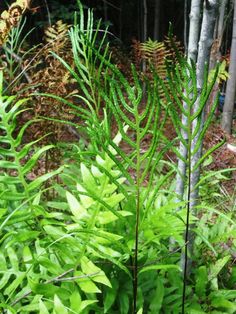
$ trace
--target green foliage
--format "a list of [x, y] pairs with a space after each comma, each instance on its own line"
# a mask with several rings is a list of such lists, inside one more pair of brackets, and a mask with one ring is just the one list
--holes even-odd
[[[219, 66], [217, 79], [217, 83], [221, 83], [223, 81], [227, 81], [228, 77], [229, 79], [229, 74], [227, 70], [226, 71], [227, 65], [227, 64], [226, 60], [223, 60], [220, 64]], [[215, 74], [217, 70], [218, 69], [212, 69], [209, 74], [208, 79], [209, 83], [210, 82], [214, 79]]]
[[[196, 121], [196, 130], [200, 128], [202, 111], [211, 91], [215, 79], [208, 85], [206, 76], [204, 86], [200, 96], [197, 90], [195, 66], [182, 58], [175, 68], [167, 64], [168, 80], [164, 81], [153, 71], [153, 81], [145, 80], [145, 91], [136, 69], [131, 65], [132, 80], [128, 80], [110, 61], [105, 34], [100, 37], [100, 25], [94, 27], [93, 14], [89, 10], [86, 24], [83, 10], [81, 5], [78, 24], [69, 30], [75, 66], [70, 65], [54, 54], [69, 71], [82, 94], [75, 95], [75, 103], [54, 95], [49, 96], [62, 101], [72, 109], [80, 124], [68, 122], [86, 137], [86, 143], [65, 143], [63, 149], [65, 166], [31, 180], [33, 169], [52, 145], [35, 148], [39, 140], [26, 144], [22, 138], [30, 121], [17, 130], [17, 118], [25, 109], [26, 99], [16, 101], [16, 96], [2, 96], [2, 76], [0, 87], [1, 94], [0, 99], [0, 196], [0, 305], [4, 313], [37, 313], [41, 314], [92, 313], [126, 314], [131, 313], [182, 313], [183, 289], [185, 284], [185, 313], [235, 313], [235, 290], [236, 269], [230, 265], [235, 251], [235, 226], [233, 213], [224, 213], [205, 201], [195, 208], [195, 212], [189, 212], [189, 198], [176, 202], [174, 175], [177, 167], [171, 162], [166, 161], [165, 154], [171, 150], [188, 165], [189, 174], [197, 170], [191, 168], [191, 159], [201, 144], [212, 117], [216, 103], [206, 120], [195, 149], [191, 147], [197, 135], [191, 132]], [[194, 266], [187, 283], [183, 281], [180, 264], [181, 254], [188, 243], [184, 234], [189, 223], [196, 235], [193, 247], [192, 262]], [[177, 136], [175, 140], [169, 140], [164, 134], [165, 123], [171, 117]], [[202, 196], [206, 194], [210, 181], [217, 173], [208, 173], [197, 183], [201, 185]], [[183, 126], [180, 117], [181, 112], [187, 117], [189, 141], [184, 139], [180, 130]], [[187, 160], [182, 157], [175, 146], [180, 139], [190, 153]], [[197, 166], [206, 162], [213, 149], [204, 153]], [[196, 113], [192, 111], [196, 98], [200, 97], [200, 108]], [[187, 110], [182, 107], [183, 99], [187, 105]], [[54, 175], [59, 175], [56, 181], [52, 181]], [[186, 181], [186, 187], [190, 189], [190, 182]], [[47, 195], [47, 190], [55, 192]], [[219, 195], [214, 190], [217, 200]], [[216, 181], [223, 177], [218, 175]]]
[[87, 22], [85, 23], [84, 12], [81, 4], [79, 5], [80, 11], [79, 20], [77, 23], [77, 16], [75, 22], [75, 26], [69, 30], [72, 45], [72, 49], [75, 65], [75, 69], [61, 58], [55, 54], [52, 54], [55, 56], [64, 64], [76, 81], [83, 94], [77, 96], [79, 100], [90, 104], [95, 111], [95, 115], [99, 115], [101, 104], [100, 86], [106, 84], [105, 79], [107, 70], [102, 60], [97, 58], [94, 52], [95, 47], [98, 54], [101, 54], [104, 59], [108, 56], [108, 44], [104, 44], [106, 37], [107, 30], [101, 30], [101, 20], [95, 27], [93, 14], [91, 10], [88, 10]]
[[3, 52], [0, 56], [0, 65], [2, 70], [4, 74], [4, 84], [6, 88], [7, 86], [8, 93], [18, 84], [23, 76], [30, 83], [30, 79], [27, 73], [27, 69], [24, 69], [24, 63], [27, 58], [34, 48], [34, 47], [30, 49], [26, 49], [26, 40], [27, 38], [33, 30], [32, 28], [28, 33], [24, 35], [24, 28], [26, 24], [27, 19], [21, 19], [17, 26], [12, 28], [9, 33], [6, 41], [2, 46]]

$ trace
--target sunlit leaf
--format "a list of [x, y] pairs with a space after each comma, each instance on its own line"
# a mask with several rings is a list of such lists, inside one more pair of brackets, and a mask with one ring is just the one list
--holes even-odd
[[88, 214], [86, 208], [78, 201], [74, 195], [73, 195], [68, 191], [67, 190], [66, 195], [67, 199], [70, 209], [72, 213], [75, 217], [77, 221], [84, 218], [88, 216]]
[[54, 313], [57, 314], [68, 314], [68, 312], [66, 308], [61, 301], [57, 295], [55, 293], [54, 300]]

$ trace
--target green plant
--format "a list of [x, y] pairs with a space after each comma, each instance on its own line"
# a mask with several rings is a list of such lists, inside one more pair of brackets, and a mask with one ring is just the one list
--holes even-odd
[[[145, 282], [143, 275], [146, 271], [154, 272], [162, 270], [160, 274], [175, 268], [180, 256], [179, 249], [177, 254], [167, 259], [170, 263], [151, 262], [150, 258], [153, 254], [162, 257], [168, 248], [168, 236], [164, 222], [168, 219], [175, 228], [172, 233], [175, 239], [185, 252], [184, 281], [182, 282], [180, 274], [176, 284], [178, 292], [172, 300], [177, 311], [184, 311], [185, 297], [191, 293], [191, 287], [187, 287], [187, 272], [188, 240], [189, 226], [198, 220], [190, 213], [189, 202], [189, 195], [192, 184], [190, 179], [200, 165], [216, 147], [205, 153], [193, 170], [191, 160], [201, 145], [203, 138], [211, 120], [216, 104], [212, 108], [198, 141], [197, 148], [192, 152], [192, 144], [196, 139], [196, 133], [202, 122], [202, 111], [210, 94], [217, 76], [217, 71], [212, 82], [208, 86], [206, 78], [200, 97], [201, 108], [193, 114], [192, 109], [198, 95], [196, 84], [196, 71], [194, 65], [189, 65], [185, 59], [179, 57], [179, 62], [174, 68], [167, 65], [168, 81], [164, 83], [154, 71], [154, 81], [146, 81], [146, 95], [142, 88], [142, 84], [134, 67], [132, 65], [132, 83], [130, 84], [117, 68], [111, 64], [107, 56], [97, 51], [93, 40], [82, 33], [84, 22], [81, 14], [80, 26], [75, 26], [75, 31], [71, 29], [70, 33], [76, 65], [80, 78], [75, 70], [62, 60], [63, 63], [82, 88], [84, 96], [77, 96], [88, 106], [84, 108], [77, 106], [66, 100], [61, 100], [74, 109], [75, 114], [86, 122], [85, 130], [88, 135], [90, 146], [87, 155], [105, 154], [111, 159], [127, 181], [127, 187], [119, 186], [125, 196], [121, 203], [122, 208], [127, 208], [126, 202], [131, 206], [129, 211], [134, 214], [130, 219], [128, 230], [128, 246], [131, 251], [129, 266], [132, 270], [133, 294], [129, 290], [128, 295], [132, 295], [133, 307], [133, 312], [144, 311], [148, 308], [144, 297], [155, 287], [152, 282], [147, 290], [139, 285], [138, 276]], [[158, 166], [167, 150], [172, 148], [179, 158], [183, 158], [173, 146], [174, 142], [166, 139], [162, 132], [168, 115], [170, 114], [177, 133], [178, 137], [188, 149], [188, 159], [183, 161], [187, 164], [189, 173], [186, 185], [188, 191], [186, 200], [182, 203], [176, 204], [174, 195], [167, 205], [157, 209], [155, 202], [162, 187], [171, 177], [176, 169], [169, 166], [168, 173], [156, 183], [156, 187], [153, 189], [154, 178]], [[101, 84], [100, 76], [90, 84], [84, 84], [86, 80], [84, 74], [88, 69], [81, 71], [80, 55], [85, 53], [80, 49], [79, 42], [86, 42], [87, 52], [91, 59], [99, 61], [99, 73], [104, 66], [105, 84]], [[106, 106], [102, 123], [97, 109], [96, 100], [90, 96], [90, 90], [99, 89], [98, 100], [102, 98]], [[180, 131], [181, 122], [178, 116], [180, 110], [187, 116], [188, 126], [189, 142], [185, 142]], [[121, 148], [113, 141], [111, 136], [114, 125], [119, 131], [122, 142]], [[166, 303], [153, 299], [152, 306], [155, 310], [168, 307]], [[125, 309], [124, 313], [130, 310], [130, 303], [126, 295], [124, 299]], [[160, 85], [165, 95], [165, 100], [159, 97]], [[143, 144], [149, 138], [149, 148], [143, 149]], [[187, 110], [183, 110], [182, 103], [183, 98], [188, 106]], [[157, 279], [156, 284], [164, 286], [164, 282]], [[93, 164], [95, 160], [91, 157], [87, 159]], [[88, 196], [93, 197], [93, 191], [89, 191]], [[181, 236], [185, 231], [186, 236], [184, 241]], [[196, 128], [192, 135], [192, 130], [195, 123]], [[163, 290], [168, 294], [168, 286]], [[187, 308], [192, 306], [187, 302]], [[179, 206], [183, 209], [178, 212]], [[184, 95], [183, 90], [188, 91]], [[75, 125], [79, 131], [81, 128]], [[50, 96], [58, 99], [60, 97]], [[116, 304], [114, 299], [114, 310]], [[171, 104], [175, 102], [175, 107]], [[162, 221], [159, 226], [158, 221]]]
[[96, 49], [98, 54], [101, 54], [104, 59], [108, 56], [108, 44], [104, 45], [107, 33], [107, 29], [103, 30], [100, 29], [101, 21], [95, 26], [92, 11], [88, 10], [87, 22], [85, 22], [84, 13], [81, 3], [79, 6], [80, 10], [79, 18], [80, 20], [77, 24], [77, 16], [75, 20], [75, 26], [69, 30], [72, 45], [72, 49], [75, 65], [75, 69], [74, 69], [60, 57], [54, 53], [52, 54], [58, 58], [71, 73], [76, 80], [77, 83], [82, 92], [82, 95], [78, 95], [78, 98], [85, 103], [89, 103], [93, 106], [96, 115], [100, 115], [101, 99], [100, 91], [101, 85], [106, 86], [106, 80], [105, 82], [107, 68], [105, 67], [104, 62], [101, 58], [99, 59], [94, 53], [94, 49]]
[[3, 73], [0, 71], [0, 142], [1, 146], [0, 151], [0, 193], [1, 197], [0, 204], [0, 224], [1, 246], [0, 286], [1, 288], [0, 297], [1, 307], [9, 309], [10, 313], [15, 313], [11, 306], [15, 301], [11, 301], [13, 300], [26, 292], [29, 285], [29, 279], [26, 284], [25, 282], [31, 267], [27, 267], [27, 263], [31, 260], [31, 255], [29, 247], [33, 241], [34, 243], [41, 232], [39, 224], [41, 214], [39, 204], [41, 195], [43, 191], [43, 183], [53, 176], [59, 173], [61, 169], [43, 175], [36, 178], [32, 181], [30, 178], [34, 167], [43, 153], [52, 148], [52, 145], [45, 146], [35, 151], [34, 146], [41, 139], [25, 144], [23, 142], [23, 136], [26, 129], [32, 121], [25, 124], [16, 133], [16, 129], [18, 116], [27, 109], [24, 105], [28, 99], [16, 100], [16, 96], [5, 96], [2, 94], [3, 90]]
[[9, 93], [15, 88], [23, 78], [29, 83], [31, 83], [31, 79], [24, 64], [26, 60], [35, 48], [35, 47], [28, 49], [26, 47], [26, 42], [27, 38], [33, 30], [32, 29], [24, 35], [24, 30], [26, 23], [27, 19], [21, 19], [17, 25], [17, 26], [11, 29], [6, 40], [2, 46], [2, 53], [0, 56], [0, 63], [4, 73], [4, 82], [6, 91]]
[[[231, 216], [224, 214], [203, 202], [190, 213], [191, 176], [215, 148], [205, 152], [197, 165], [192, 169], [191, 161], [201, 144], [212, 117], [216, 103], [212, 108], [198, 139], [196, 134], [202, 122], [202, 112], [218, 74], [208, 86], [206, 74], [202, 92], [197, 91], [195, 66], [181, 58], [175, 68], [166, 66], [168, 79], [164, 82], [154, 70], [152, 81], [145, 80], [146, 90], [142, 88], [142, 82], [135, 68], [131, 64], [131, 83], [110, 61], [105, 35], [98, 42], [99, 26], [94, 28], [92, 12], [88, 10], [88, 20], [85, 28], [84, 12], [80, 6], [80, 20], [70, 31], [74, 61], [72, 65], [54, 53], [70, 73], [82, 92], [75, 96], [76, 103], [55, 95], [43, 94], [60, 101], [70, 107], [80, 124], [69, 122], [81, 135], [87, 134], [83, 145], [75, 143], [64, 145], [65, 164], [63, 168], [30, 181], [29, 175], [42, 153], [53, 146], [43, 147], [31, 155], [34, 143], [24, 144], [22, 140], [24, 131], [30, 122], [23, 126], [18, 135], [13, 137], [21, 101], [12, 106], [14, 98], [2, 96], [0, 109], [2, 134], [0, 140], [2, 145], [0, 165], [4, 168], [1, 175], [1, 191], [0, 228], [2, 232], [0, 260], [0, 301], [3, 312], [24, 314], [32, 312], [41, 314], [50, 313], [98, 313], [120, 314], [135, 313], [203, 313], [207, 311], [233, 313], [235, 309], [235, 294], [233, 290], [236, 273], [234, 268], [230, 274], [226, 290], [220, 274], [227, 271], [235, 244], [230, 246], [230, 255], [226, 252], [225, 245], [229, 246], [229, 236], [235, 233], [235, 225]], [[175, 152], [178, 158], [183, 158], [174, 146], [180, 139], [188, 151], [188, 158], [183, 160], [188, 165], [188, 176], [186, 180], [186, 197], [178, 203], [174, 191], [176, 167], [174, 163], [168, 162], [165, 155], [171, 150]], [[196, 235], [191, 258], [196, 270], [188, 275], [187, 270], [190, 225]], [[54, 196], [48, 198], [42, 185], [49, 178], [60, 172], [59, 179], [53, 183]], [[174, 140], [167, 139], [164, 134], [165, 123], [170, 117], [178, 135]], [[182, 126], [179, 111], [186, 116], [188, 123], [187, 129], [189, 141], [185, 141], [180, 130]], [[201, 108], [195, 113], [192, 109], [196, 98], [200, 97]], [[208, 173], [193, 188], [207, 182]], [[184, 273], [180, 267], [181, 254], [184, 259]], [[192, 150], [193, 141], [197, 141], [197, 148]], [[56, 122], [67, 122], [57, 119], [47, 118]], [[183, 99], [187, 105], [187, 110], [182, 107]], [[174, 243], [169, 243], [170, 238], [174, 239]], [[196, 128], [192, 134], [194, 123]]]

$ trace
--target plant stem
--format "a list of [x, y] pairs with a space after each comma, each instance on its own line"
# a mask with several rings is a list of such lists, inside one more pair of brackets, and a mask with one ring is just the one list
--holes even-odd
[[192, 153], [191, 155], [192, 149], [192, 130], [191, 111], [191, 107], [190, 103], [186, 103], [188, 109], [186, 118], [187, 120], [187, 137], [188, 139], [187, 144], [188, 142], [187, 151], [187, 158], [188, 162], [187, 165], [188, 169], [187, 186], [187, 209], [186, 218], [185, 239], [184, 259], [183, 276], [183, 281], [182, 302], [182, 314], [186, 313], [185, 312], [185, 307], [186, 289], [187, 285], [188, 265], [188, 254], [189, 236], [189, 232], [190, 226], [189, 222], [190, 218], [190, 213], [191, 207], [190, 209], [191, 195], [191, 188], [192, 166]]
[[135, 249], [134, 260], [133, 283], [133, 299], [134, 297], [133, 304], [133, 313], [135, 314], [137, 310], [137, 298], [138, 280], [138, 242], [139, 224], [139, 220], [140, 202], [140, 192], [138, 188], [137, 191], [137, 198], [136, 217], [135, 236]]
[[133, 280], [133, 313], [136, 314], [137, 310], [137, 301], [138, 279], [138, 245], [139, 231], [140, 209], [140, 168], [141, 164], [140, 147], [140, 140], [141, 142], [140, 135], [140, 122], [138, 108], [136, 108], [135, 116], [136, 120], [136, 149], [137, 153], [136, 170], [136, 194], [137, 198], [136, 209], [136, 215], [135, 236], [135, 246], [134, 259]]
[[[188, 252], [189, 234], [189, 226], [190, 208], [190, 198], [191, 192], [190, 188], [191, 180], [191, 171], [189, 171], [188, 176], [188, 184], [187, 203], [187, 210], [186, 223], [185, 238], [185, 242], [184, 261], [184, 265], [183, 282], [182, 301], [182, 314], [186, 313], [185, 312], [185, 304], [186, 292], [187, 282], [188, 264]], [[189, 169], [191, 166], [191, 161], [190, 159], [190, 164]]]

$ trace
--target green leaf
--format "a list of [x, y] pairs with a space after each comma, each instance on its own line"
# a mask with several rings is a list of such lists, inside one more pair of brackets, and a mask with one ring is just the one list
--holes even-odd
[[[111, 212], [105, 211], [100, 211], [98, 215], [97, 214], [97, 219], [100, 224], [107, 224], [117, 220], [119, 218]], [[118, 213], [124, 217], [130, 216], [133, 215], [131, 212], [125, 211], [117, 211]]]
[[91, 189], [96, 188], [97, 186], [97, 184], [92, 174], [88, 168], [82, 163], [81, 164], [81, 171], [83, 183]]
[[105, 273], [90, 260], [85, 256], [84, 255], [81, 259], [81, 268], [83, 272], [83, 273], [88, 275], [91, 274], [99, 272], [98, 273], [98, 274], [90, 278], [96, 282], [101, 283], [109, 287], [111, 287], [111, 284], [109, 280], [106, 276]]
[[229, 290], [225, 289], [224, 291], [223, 289], [221, 290], [214, 291], [210, 293], [210, 298], [222, 298], [230, 300], [231, 299], [235, 299], [236, 297], [236, 290]]
[[156, 281], [156, 288], [154, 294], [152, 295], [152, 299], [149, 308], [151, 311], [151, 313], [156, 314], [154, 313], [158, 314], [162, 307], [163, 300], [164, 296], [164, 287], [162, 278], [158, 277]]
[[[80, 194], [80, 200], [82, 204], [85, 209], [90, 208], [95, 202], [91, 197], [86, 195]], [[86, 191], [78, 182], [76, 186], [79, 192], [85, 192], [86, 194]]]
[[78, 291], [74, 291], [71, 296], [70, 299], [71, 309], [75, 311], [77, 311], [81, 306], [81, 297]]
[[209, 281], [215, 279], [213, 278], [217, 278], [218, 275], [223, 268], [231, 258], [231, 256], [229, 255], [227, 256], [226, 256], [218, 260], [213, 264], [212, 263], [210, 269], [209, 273], [208, 278]]
[[0, 176], [0, 183], [3, 183], [7, 185], [16, 184], [20, 184], [21, 182], [20, 178], [18, 177], [11, 176], [7, 175], [2, 175], [4, 176]]
[[63, 273], [63, 269], [59, 266], [61, 265], [55, 264], [57, 263], [51, 261], [48, 257], [44, 256], [39, 256], [38, 259], [39, 264], [46, 268], [48, 272], [49, 272], [54, 275], [59, 275], [57, 274]]
[[17, 276], [15, 280], [12, 281], [10, 285], [6, 288], [4, 294], [8, 295], [9, 297], [13, 291], [14, 292], [18, 287], [19, 287], [26, 276], [26, 274], [24, 273], [17, 273]]
[[200, 232], [199, 231], [198, 229], [193, 229], [194, 232], [204, 241], [207, 246], [211, 249], [215, 256], [217, 256], [217, 253], [213, 246], [204, 235]]
[[40, 233], [41, 232], [35, 231], [22, 230], [16, 235], [14, 235], [13, 239], [9, 242], [12, 243], [18, 243], [28, 241], [30, 241], [37, 238]]
[[11, 275], [12, 277], [12, 272], [10, 271], [4, 271], [3, 275], [0, 280], [0, 290], [4, 288], [8, 283], [10, 279]]
[[129, 298], [127, 294], [128, 293], [121, 292], [119, 295], [119, 303], [120, 307], [119, 308], [120, 314], [128, 314], [129, 312]]
[[11, 169], [18, 169], [18, 165], [17, 167], [16, 163], [8, 161], [2, 160], [0, 160], [0, 168]]
[[39, 314], [49, 314], [49, 313], [46, 306], [45, 305], [42, 300], [39, 300]]
[[7, 211], [7, 209], [5, 208], [0, 208], [0, 218], [2, 218], [5, 214]]
[[115, 279], [114, 279], [110, 281], [112, 281], [112, 288], [110, 288], [106, 289], [106, 292], [104, 302], [104, 313], [110, 313], [107, 311], [109, 311], [111, 307], [114, 303], [116, 299], [118, 290], [118, 281]]
[[[232, 310], [232, 311], [228, 312], [230, 313], [235, 313], [236, 307], [236, 306], [235, 302], [232, 302], [227, 300], [223, 298], [216, 298], [212, 300], [211, 305], [216, 308], [221, 309], [227, 310], [225, 309]], [[229, 311], [225, 312], [225, 311], [221, 313], [229, 313], [227, 312]]]
[[68, 314], [68, 312], [66, 308], [61, 301], [57, 295], [55, 295], [54, 298], [54, 313], [57, 314]]
[[196, 293], [199, 297], [200, 298], [204, 298], [206, 295], [206, 287], [208, 283], [208, 278], [207, 269], [205, 265], [204, 266], [200, 266], [197, 270], [196, 275], [196, 286], [195, 284]]
[[7, 253], [9, 257], [10, 261], [11, 264], [13, 269], [17, 272], [19, 271], [19, 264], [17, 255], [15, 251], [12, 247], [8, 247], [10, 248], [7, 248]]
[[15, 309], [7, 304], [3, 303], [0, 303], [0, 309], [5, 309], [9, 310], [5, 313], [10, 314], [16, 314], [17, 313]]
[[84, 309], [90, 305], [95, 303], [99, 301], [96, 300], [85, 300], [81, 302], [81, 305], [78, 311], [78, 313], [84, 314], [83, 313]]
[[62, 230], [60, 227], [55, 227], [50, 225], [47, 225], [43, 226], [43, 227], [47, 234], [48, 234], [55, 238], [61, 238], [66, 236], [66, 233], [63, 231]]
[[146, 266], [145, 268], [145, 266], [139, 271], [139, 275], [140, 274], [147, 271], [156, 270], [161, 270], [176, 269], [180, 271], [181, 271], [181, 270], [180, 266], [176, 265], [169, 264], [171, 265], [165, 264], [167, 265], [154, 265]]
[[62, 166], [56, 170], [52, 171], [41, 176], [36, 178], [35, 180], [28, 185], [28, 191], [32, 191], [37, 188], [43, 183], [50, 179], [52, 177], [58, 174], [63, 170], [64, 166]]
[[29, 283], [30, 287], [32, 291], [36, 294], [42, 295], [48, 298], [54, 297], [53, 296], [57, 293], [58, 293], [60, 289], [59, 287], [52, 284], [44, 284], [35, 282], [31, 279], [30, 278]]
[[82, 291], [84, 291], [86, 293], [101, 293], [101, 291], [92, 281], [89, 277], [86, 277], [83, 273], [79, 271], [76, 271], [75, 274], [75, 276], [85, 276], [84, 278], [75, 279]]
[[70, 209], [72, 213], [76, 219], [78, 221], [79, 221], [84, 218], [88, 217], [88, 213], [85, 207], [81, 205], [81, 203], [77, 200], [75, 196], [73, 195], [68, 191], [67, 190], [66, 195], [69, 206]]
[[4, 191], [1, 195], [1, 200], [13, 201], [24, 200], [26, 198], [25, 193], [20, 193], [14, 192], [14, 193], [11, 191]]
[[68, 204], [65, 202], [49, 201], [48, 203], [47, 201], [47, 206], [51, 208], [58, 209], [64, 211], [68, 209]]
[[118, 194], [113, 194], [112, 196], [104, 198], [104, 200], [109, 206], [113, 207], [117, 205], [124, 199], [124, 195], [120, 193], [116, 193]]
[[48, 146], [44, 146], [40, 149], [32, 156], [30, 158], [24, 166], [22, 170], [22, 172], [24, 175], [30, 172], [38, 160], [41, 155], [46, 151], [54, 147], [53, 145], [46, 145]]

